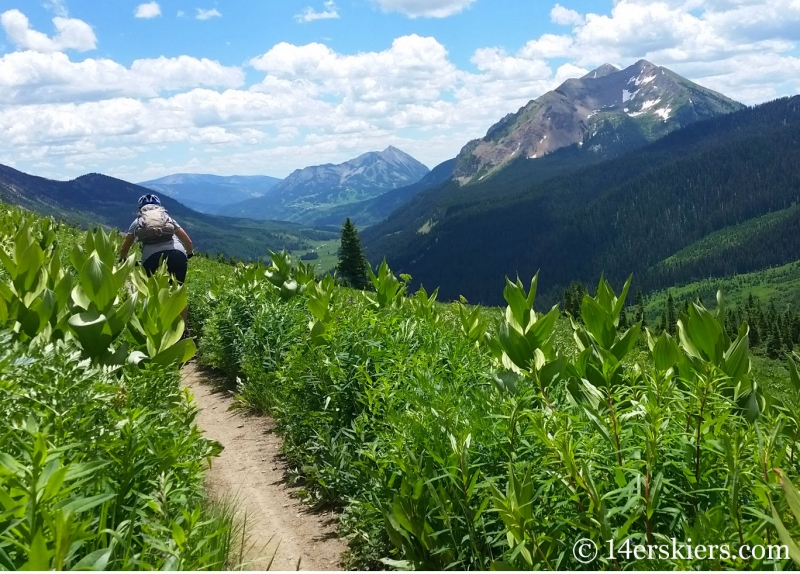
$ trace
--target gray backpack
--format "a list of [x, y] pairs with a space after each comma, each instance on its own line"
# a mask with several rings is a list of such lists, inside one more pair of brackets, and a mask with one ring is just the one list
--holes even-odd
[[170, 239], [174, 236], [176, 228], [167, 211], [161, 205], [144, 205], [139, 212], [137, 227], [135, 233], [135, 237], [140, 241], [145, 244], [159, 243]]

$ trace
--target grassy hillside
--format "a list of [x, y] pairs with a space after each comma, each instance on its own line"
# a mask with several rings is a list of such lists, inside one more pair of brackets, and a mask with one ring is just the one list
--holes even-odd
[[665, 307], [668, 293], [672, 293], [673, 297], [679, 301], [700, 297], [704, 301], [713, 303], [717, 291], [722, 290], [726, 300], [731, 306], [739, 307], [745, 304], [751, 294], [765, 304], [774, 303], [775, 307], [781, 311], [789, 308], [793, 310], [800, 309], [800, 260], [788, 264], [755, 272], [730, 277], [706, 279], [660, 290], [648, 295], [646, 306], [649, 318], [654, 321], [658, 318]]

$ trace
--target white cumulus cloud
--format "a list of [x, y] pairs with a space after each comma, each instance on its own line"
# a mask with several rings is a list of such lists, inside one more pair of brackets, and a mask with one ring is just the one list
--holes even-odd
[[14, 105], [57, 102], [71, 102], [75, 103], [119, 97], [157, 97], [160, 93], [202, 86], [230, 88], [240, 87], [244, 82], [244, 73], [240, 68], [224, 66], [215, 61], [184, 56], [173, 58], [140, 59], [133, 62], [129, 69], [110, 59], [89, 59], [73, 63], [65, 53], [43, 53], [31, 51], [8, 53], [0, 58], [0, 104]]
[[91, 26], [82, 20], [57, 16], [52, 20], [57, 33], [51, 37], [44, 33], [32, 29], [29, 20], [23, 13], [16, 9], [11, 9], [0, 15], [0, 22], [10, 41], [19, 48], [34, 50], [40, 52], [58, 52], [71, 49], [81, 51], [95, 50], [97, 40]]
[[333, 0], [327, 0], [324, 4], [324, 10], [318, 11], [311, 7], [306, 7], [301, 13], [296, 15], [295, 19], [299, 22], [303, 23], [326, 19], [337, 19], [340, 17], [338, 13], [337, 8]]
[[559, 4], [557, 4], [551, 9], [550, 16], [552, 21], [557, 24], [562, 25], [578, 25], [584, 23], [584, 18], [577, 11], [563, 7]]
[[199, 20], [207, 20], [216, 17], [220, 17], [223, 15], [215, 8], [211, 9], [207, 9], [197, 8], [195, 18]]
[[[55, 47], [64, 40], [34, 31], [13, 13], [1, 22], [19, 47], [28, 49], [0, 55], [0, 163], [16, 162], [17, 167], [55, 177], [95, 170], [140, 179], [176, 171], [216, 171], [284, 175], [303, 165], [342, 161], [366, 151], [397, 145], [431, 166], [456, 154], [468, 140], [482, 136], [490, 125], [571, 77], [579, 77], [603, 62], [624, 67], [643, 57], [744, 103], [755, 103], [800, 91], [800, 2], [792, 0], [616, 0], [608, 9], [578, 12], [551, 0], [550, 19], [569, 28], [528, 38], [516, 45], [478, 47], [466, 66], [457, 66], [443, 44], [432, 36], [412, 35], [399, 37], [382, 49], [364, 52], [340, 52], [321, 42], [297, 45], [281, 41], [240, 67], [188, 56], [139, 59], [126, 66], [107, 58], [74, 59]], [[415, 17], [443, 17], [467, 8], [472, 2], [461, 0], [371, 0], [377, 7]], [[336, 5], [317, 0], [296, 4], [314, 6], [316, 14], [336, 10]], [[187, 157], [173, 152], [178, 142], [189, 149]], [[246, 76], [262, 76], [247, 83]]]
[[161, 10], [159, 4], [154, 1], [153, 2], [145, 3], [138, 5], [136, 9], [134, 14], [136, 18], [140, 18], [147, 19], [154, 18], [161, 15]]
[[473, 3], [476, 0], [374, 0], [384, 11], [391, 12], [399, 12], [411, 18], [423, 17], [432, 18], [441, 18], [448, 17], [461, 12]]

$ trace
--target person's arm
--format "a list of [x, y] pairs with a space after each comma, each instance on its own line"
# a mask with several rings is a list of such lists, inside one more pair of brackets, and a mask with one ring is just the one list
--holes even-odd
[[187, 256], [191, 256], [193, 253], [193, 245], [192, 241], [189, 236], [184, 229], [179, 227], [175, 231], [178, 238], [184, 246], [187, 252]]
[[129, 251], [135, 240], [134, 234], [128, 233], [125, 237], [120, 250], [120, 260], [124, 260], [127, 259]]

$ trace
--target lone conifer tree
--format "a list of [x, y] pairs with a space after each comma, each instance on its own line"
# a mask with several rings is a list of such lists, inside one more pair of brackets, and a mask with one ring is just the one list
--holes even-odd
[[644, 299], [641, 290], [637, 289], [635, 298], [636, 306], [636, 315], [635, 322], [642, 322], [642, 327], [646, 327], [646, 315], [645, 310]]
[[667, 323], [666, 327], [670, 335], [674, 335], [676, 331], [677, 322], [677, 318], [674, 299], [670, 291], [668, 295], [666, 312], [667, 316]]
[[338, 262], [336, 270], [353, 288], [362, 289], [366, 286], [367, 280], [367, 262], [362, 250], [357, 231], [351, 220], [348, 217], [342, 228]]

